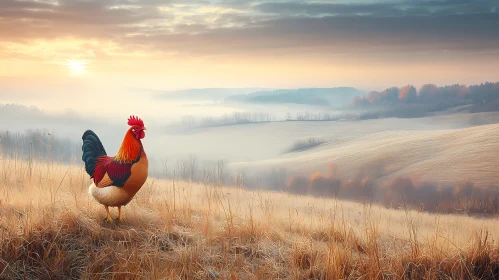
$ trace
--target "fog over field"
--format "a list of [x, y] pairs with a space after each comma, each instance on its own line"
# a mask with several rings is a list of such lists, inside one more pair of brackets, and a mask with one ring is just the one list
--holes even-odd
[[[110, 150], [117, 150], [122, 135], [126, 130], [126, 120], [131, 113], [140, 116], [148, 126], [147, 137], [144, 141], [150, 145], [149, 150], [159, 158], [166, 156], [175, 157], [193, 154], [210, 159], [219, 159], [227, 154], [219, 154], [216, 143], [218, 135], [225, 139], [229, 140], [223, 131], [208, 132], [209, 137], [201, 141], [197, 137], [205, 138], [203, 129], [192, 131], [175, 128], [175, 124], [180, 124], [185, 117], [196, 118], [219, 118], [226, 114], [232, 115], [236, 112], [240, 112], [258, 115], [267, 114], [270, 118], [266, 121], [275, 120], [283, 120], [287, 114], [296, 114], [300, 112], [312, 112], [316, 110], [327, 112], [333, 110], [328, 107], [311, 104], [296, 104], [292, 99], [285, 103], [223, 102], [225, 97], [240, 97], [252, 92], [265, 93], [262, 89], [204, 89], [177, 91], [166, 91], [135, 89], [119, 91], [119, 96], [107, 100], [106, 96], [118, 93], [115, 88], [113, 93], [100, 88], [83, 85], [83, 89], [77, 84], [68, 84], [47, 92], [32, 93], [18, 92], [5, 87], [0, 94], [0, 104], [16, 104], [21, 106], [3, 106], [0, 111], [2, 118], [0, 122], [1, 129], [20, 132], [29, 129], [47, 129], [59, 135], [77, 141], [85, 129], [92, 129], [107, 143]], [[244, 152], [235, 154], [232, 149], [228, 152], [233, 155], [231, 160], [246, 156]], [[266, 146], [260, 153], [258, 158], [266, 157]], [[347, 99], [352, 100], [351, 94]], [[227, 143], [222, 140], [219, 144]], [[305, 89], [303, 95], [308, 94]]]
[[[407, 151], [415, 151], [420, 155], [412, 158], [411, 166], [427, 157], [435, 157], [435, 141], [443, 141], [442, 136], [456, 134], [467, 136], [466, 128], [499, 123], [499, 114], [495, 112], [472, 113], [466, 110], [446, 110], [426, 113], [423, 117], [412, 118], [384, 117], [371, 118], [360, 115], [370, 109], [359, 109], [352, 106], [353, 97], [365, 95], [364, 92], [350, 88], [282, 90], [266, 89], [223, 89], [215, 88], [175, 91], [132, 89], [124, 93], [119, 100], [105, 103], [95, 101], [99, 93], [90, 89], [84, 99], [76, 93], [54, 93], [54, 98], [26, 95], [22, 98], [16, 98], [6, 89], [0, 101], [6, 104], [15, 100], [18, 105], [3, 105], [0, 109], [0, 131], [23, 132], [27, 130], [44, 129], [57, 136], [69, 139], [76, 145], [81, 145], [81, 134], [87, 129], [93, 129], [103, 142], [109, 154], [115, 154], [127, 129], [126, 120], [131, 113], [143, 118], [148, 129], [143, 141], [152, 163], [153, 168], [160, 169], [167, 167], [171, 170], [178, 168], [178, 162], [194, 156], [201, 165], [223, 160], [231, 171], [253, 173], [258, 171], [283, 169], [295, 173], [308, 173], [326, 170], [328, 164], [334, 162], [340, 165], [345, 175], [351, 176], [375, 160], [402, 170], [408, 162], [395, 163], [407, 156]], [[403, 175], [421, 177], [419, 173], [404, 169]], [[420, 178], [431, 180], [441, 180], [439, 176], [426, 175]], [[295, 147], [306, 141], [316, 143], [304, 148]], [[268, 98], [263, 101], [247, 101], [254, 96]], [[387, 171], [378, 175], [388, 181], [387, 174], [392, 172]], [[469, 140], [479, 145], [481, 139]], [[373, 151], [385, 156], [375, 156], [369, 151]], [[486, 147], [482, 146], [481, 151], [488, 154]], [[483, 140], [494, 141], [489, 137], [484, 136]], [[453, 167], [441, 165], [442, 170]], [[401, 145], [409, 150], [395, 148]], [[315, 98], [302, 98], [304, 94]], [[482, 131], [481, 127], [471, 131]], [[132, 112], [125, 115], [120, 112]], [[349, 157], [355, 160], [343, 160]], [[337, 98], [337, 103], [330, 103]]]

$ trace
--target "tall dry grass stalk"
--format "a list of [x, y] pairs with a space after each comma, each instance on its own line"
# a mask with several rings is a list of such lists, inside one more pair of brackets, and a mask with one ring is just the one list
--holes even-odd
[[499, 277], [499, 251], [498, 244], [499, 224], [497, 218], [475, 218], [463, 216], [430, 214], [409, 210], [392, 210], [373, 205], [263, 191], [249, 191], [243, 187], [229, 188], [218, 185], [200, 185], [188, 182], [150, 179], [124, 211], [125, 222], [121, 224], [107, 224], [103, 220], [105, 209], [88, 196], [87, 190], [90, 180], [81, 165], [64, 165], [3, 159], [0, 166], [0, 278], [5, 279], [291, 279], [401, 279], [491, 279]]

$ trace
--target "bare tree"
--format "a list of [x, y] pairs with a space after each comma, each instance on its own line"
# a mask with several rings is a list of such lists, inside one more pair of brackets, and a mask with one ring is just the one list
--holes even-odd
[[190, 155], [188, 159], [187, 166], [187, 171], [189, 175], [189, 179], [191, 182], [195, 180], [196, 178], [198, 166], [197, 157], [193, 155]]
[[217, 163], [217, 183], [218, 185], [222, 185], [224, 181], [225, 177], [225, 172], [224, 161], [222, 160], [218, 160]]

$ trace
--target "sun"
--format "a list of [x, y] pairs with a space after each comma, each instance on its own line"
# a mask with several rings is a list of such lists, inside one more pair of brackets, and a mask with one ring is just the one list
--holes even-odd
[[87, 62], [83, 61], [75, 60], [69, 60], [68, 59], [67, 64], [73, 74], [81, 75], [87, 72], [86, 70], [86, 66]]

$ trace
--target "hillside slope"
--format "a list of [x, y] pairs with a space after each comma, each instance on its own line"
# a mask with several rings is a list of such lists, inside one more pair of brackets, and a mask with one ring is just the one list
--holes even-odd
[[499, 165], [499, 124], [488, 125], [459, 129], [424, 131], [412, 131], [402, 130], [378, 132], [339, 142], [324, 144], [309, 150], [287, 154], [273, 159], [232, 164], [232, 168], [258, 170], [269, 170], [269, 168], [282, 167], [298, 173], [308, 173], [316, 171], [324, 171], [331, 162], [337, 164], [339, 175], [349, 177], [362, 173], [383, 182], [402, 176], [408, 176], [416, 180], [452, 183], [467, 180], [479, 185], [497, 184], [499, 180], [499, 173], [497, 169]]
[[423, 131], [430, 131], [448, 129], [458, 129], [488, 124], [499, 123], [499, 111], [490, 113], [464, 114], [466, 113], [410, 119], [394, 118], [330, 122], [326, 121], [306, 121], [261, 123], [216, 127], [203, 128], [185, 133], [166, 133], [152, 137], [152, 128], [147, 139], [148, 150], [153, 151], [155, 155], [161, 158], [175, 158], [182, 155], [192, 154], [205, 159], [215, 160], [224, 159], [231, 162], [249, 162], [262, 160], [273, 159], [288, 150], [297, 141], [311, 138], [324, 139], [336, 143], [340, 143], [375, 133], [398, 130]]

